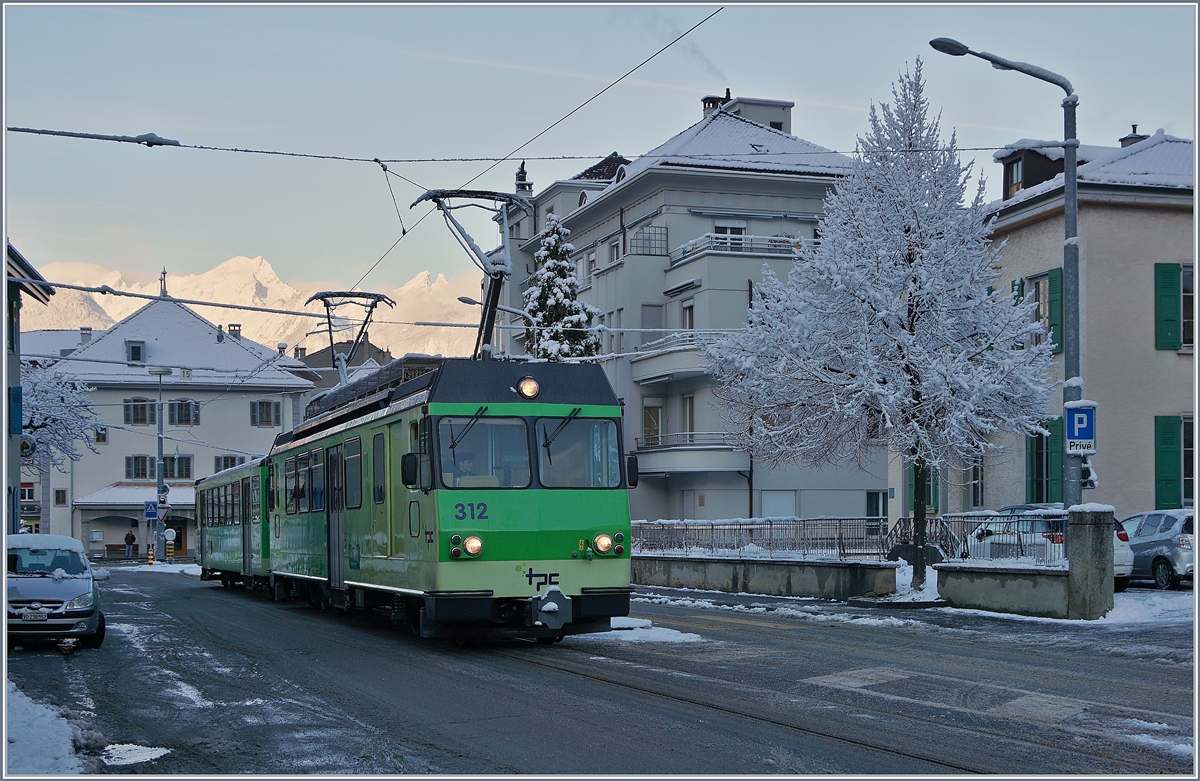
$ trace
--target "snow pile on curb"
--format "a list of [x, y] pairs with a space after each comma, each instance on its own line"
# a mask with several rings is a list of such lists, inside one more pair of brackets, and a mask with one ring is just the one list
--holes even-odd
[[82, 774], [83, 766], [73, 749], [73, 731], [66, 719], [48, 707], [35, 703], [19, 690], [12, 681], [7, 681], [7, 763], [6, 774]]
[[925, 582], [921, 590], [913, 591], [912, 586], [913, 566], [901, 560], [901, 564], [896, 571], [896, 595], [884, 599], [889, 602], [920, 602], [937, 600], [939, 596], [937, 589], [937, 573], [931, 565], [927, 565]]
[[629, 642], [653, 642], [682, 643], [701, 642], [705, 639], [697, 634], [680, 632], [676, 630], [654, 626], [651, 620], [622, 617], [615, 617], [611, 619], [612, 631], [572, 636], [572, 639], [587, 640], [615, 640]]
[[201, 566], [194, 564], [175, 564], [157, 563], [153, 565], [140, 565], [121, 568], [125, 571], [153, 572], [160, 573], [176, 573], [191, 576], [199, 577], [201, 573]]

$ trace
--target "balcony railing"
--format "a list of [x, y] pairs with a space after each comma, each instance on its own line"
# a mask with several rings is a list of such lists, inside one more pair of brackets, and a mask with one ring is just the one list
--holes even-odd
[[678, 247], [669, 254], [669, 266], [675, 266], [705, 252], [711, 252], [756, 255], [792, 256], [803, 240], [786, 237], [776, 237], [718, 234], [708, 233], [700, 236]]
[[40, 517], [41, 511], [41, 504], [21, 503], [19, 509], [20, 517]]
[[722, 331], [695, 329], [694, 330], [678, 331], [654, 340], [646, 342], [638, 347], [639, 352], [647, 352], [664, 351], [683, 348], [701, 350], [711, 341], [726, 335], [728, 331]]
[[697, 448], [710, 449], [714, 448], [733, 449], [733, 445], [729, 439], [730, 435], [726, 432], [677, 432], [640, 437], [635, 439], [637, 450], [642, 451], [681, 448]]

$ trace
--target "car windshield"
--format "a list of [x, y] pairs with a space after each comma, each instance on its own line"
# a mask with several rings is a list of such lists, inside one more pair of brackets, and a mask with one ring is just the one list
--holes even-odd
[[67, 575], [79, 575], [87, 572], [87, 565], [78, 551], [55, 549], [16, 548], [7, 550], [7, 570], [9, 574], [22, 575], [49, 575], [60, 569]]

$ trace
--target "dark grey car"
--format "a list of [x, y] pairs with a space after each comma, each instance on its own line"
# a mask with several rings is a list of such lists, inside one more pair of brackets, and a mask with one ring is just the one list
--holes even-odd
[[96, 581], [109, 579], [109, 572], [102, 568], [93, 570], [86, 558], [82, 543], [68, 536], [44, 534], [18, 534], [6, 536], [7, 580], [7, 638], [10, 646], [20, 641], [78, 639], [84, 647], [99, 648], [104, 640], [106, 628]]
[[1194, 522], [1192, 509], [1173, 509], [1143, 513], [1128, 518], [1121, 522], [1129, 535], [1134, 557], [1133, 580], [1153, 580], [1159, 589], [1177, 588], [1181, 580], [1194, 580]]

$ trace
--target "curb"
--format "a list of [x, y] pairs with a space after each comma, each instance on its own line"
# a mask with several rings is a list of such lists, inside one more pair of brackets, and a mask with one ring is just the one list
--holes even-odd
[[892, 600], [867, 598], [863, 597], [852, 597], [846, 600], [847, 606], [865, 608], [898, 609], [922, 609], [951, 606], [945, 600], [909, 601], [905, 602]]

